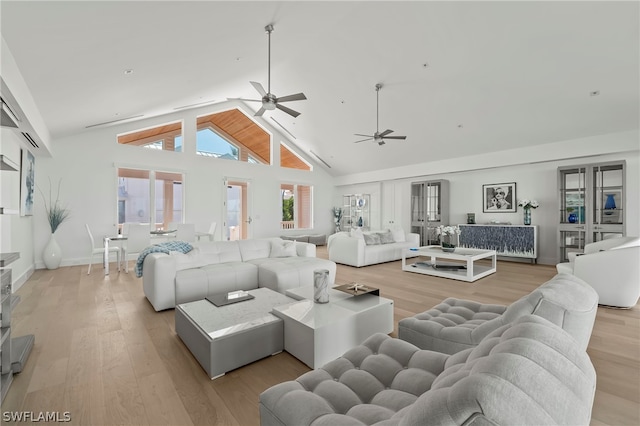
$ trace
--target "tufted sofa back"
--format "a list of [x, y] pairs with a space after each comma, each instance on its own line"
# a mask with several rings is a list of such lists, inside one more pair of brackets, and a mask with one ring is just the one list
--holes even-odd
[[586, 350], [594, 324], [598, 305], [598, 294], [594, 289], [582, 280], [568, 274], [558, 274], [552, 279], [542, 285], [532, 292], [510, 305], [503, 314], [503, 320], [509, 323], [524, 315], [534, 314], [542, 317], [561, 327], [575, 338], [582, 350]]
[[474, 348], [450, 355], [419, 349], [407, 342], [381, 334], [374, 335], [336, 360], [293, 381], [279, 384], [262, 393], [260, 397], [261, 425], [428, 425], [492, 424], [496, 425], [589, 424], [595, 390], [596, 374], [588, 356], [565, 331], [539, 316], [526, 316], [498, 329]]

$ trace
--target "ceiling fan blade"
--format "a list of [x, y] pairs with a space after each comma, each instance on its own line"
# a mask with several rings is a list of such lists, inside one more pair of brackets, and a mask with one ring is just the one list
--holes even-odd
[[361, 140], [356, 141], [353, 143], [359, 143], [367, 141], [373, 140], [373, 137], [369, 137], [369, 138]]
[[287, 113], [295, 118], [299, 116], [300, 114], [300, 113], [289, 108], [281, 105], [278, 103], [276, 103], [276, 108], [277, 108]]
[[406, 136], [387, 136], [383, 138], [386, 139], [392, 139], [405, 140], [406, 138]]
[[369, 138], [373, 138], [374, 137], [373, 135], [359, 134], [355, 134], [353, 135], [367, 137]]
[[393, 130], [389, 129], [388, 129], [384, 131], [379, 134], [380, 137], [384, 137], [384, 136], [393, 132]]
[[265, 109], [266, 108], [262, 107], [253, 115], [256, 116], [262, 116], [264, 114], [265, 110]]
[[252, 82], [250, 82], [253, 86], [258, 92], [263, 97], [267, 95], [267, 93], [264, 89], [262, 85], [260, 83], [251, 81]]
[[276, 102], [286, 102], [290, 101], [307, 100], [306, 96], [302, 93], [299, 93], [291, 95], [276, 98]]

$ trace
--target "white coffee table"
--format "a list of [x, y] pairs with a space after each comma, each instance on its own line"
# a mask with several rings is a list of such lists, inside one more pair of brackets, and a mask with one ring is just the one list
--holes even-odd
[[317, 368], [339, 357], [348, 350], [360, 344], [370, 336], [378, 332], [386, 334], [393, 332], [393, 300], [370, 294], [355, 296], [333, 289], [329, 290], [330, 303], [320, 304], [313, 302], [314, 286], [307, 286], [286, 291], [286, 295], [301, 301], [284, 306], [274, 307], [273, 314], [284, 320], [284, 349], [311, 368]]
[[[407, 249], [403, 251], [402, 260], [402, 270], [405, 271], [465, 281], [472, 282], [496, 272], [497, 255], [495, 250], [489, 250], [465, 248], [456, 248], [453, 253], [443, 252], [440, 246], [426, 246], [413, 250]], [[433, 265], [457, 265], [464, 265], [466, 269], [439, 269]], [[481, 265], [474, 263], [481, 259], [491, 259], [491, 265]], [[418, 257], [412, 258], [413, 263], [407, 264], [407, 255], [416, 255], [417, 253]]]

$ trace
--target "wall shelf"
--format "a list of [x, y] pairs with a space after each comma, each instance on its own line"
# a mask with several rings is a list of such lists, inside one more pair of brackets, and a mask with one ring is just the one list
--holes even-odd
[[0, 391], [1, 399], [3, 401], [13, 380], [13, 374], [21, 372], [27, 359], [33, 347], [35, 339], [33, 335], [28, 335], [11, 338], [11, 312], [20, 300], [20, 297], [12, 294], [12, 286], [11, 269], [5, 268], [6, 266], [20, 258], [19, 252], [8, 252], [0, 254], [0, 303]]
[[0, 154], [0, 170], [14, 171], [18, 171], [20, 169], [19, 168], [18, 164], [9, 159], [7, 156]]

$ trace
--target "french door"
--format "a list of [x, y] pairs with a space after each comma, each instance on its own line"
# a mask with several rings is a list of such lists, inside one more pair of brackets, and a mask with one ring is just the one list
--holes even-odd
[[251, 181], [249, 180], [234, 178], [224, 178], [223, 198], [223, 239], [232, 241], [252, 238], [251, 198]]

